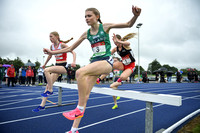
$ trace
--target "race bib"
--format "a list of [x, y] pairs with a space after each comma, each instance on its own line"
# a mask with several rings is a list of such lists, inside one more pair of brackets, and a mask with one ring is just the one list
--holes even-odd
[[122, 57], [122, 63], [125, 65], [129, 65], [131, 63], [131, 59], [130, 59], [129, 55], [125, 55], [127, 56]]
[[93, 57], [101, 56], [106, 54], [106, 50], [105, 43], [104, 41], [100, 42], [97, 43], [93, 44], [92, 43], [92, 48], [94, 55], [93, 53]]

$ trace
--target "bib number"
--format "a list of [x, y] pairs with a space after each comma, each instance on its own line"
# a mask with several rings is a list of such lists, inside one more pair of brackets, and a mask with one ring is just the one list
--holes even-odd
[[127, 56], [122, 57], [122, 63], [125, 65], [129, 65], [131, 63], [131, 59], [130, 59], [129, 55], [125, 55]]
[[99, 42], [97, 43], [96, 43], [92, 45], [92, 49], [94, 54], [93, 53], [93, 57], [101, 56], [106, 54], [106, 51], [105, 42]]

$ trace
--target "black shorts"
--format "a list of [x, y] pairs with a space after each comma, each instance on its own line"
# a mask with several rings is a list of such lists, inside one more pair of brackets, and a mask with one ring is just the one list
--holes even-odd
[[59, 66], [63, 66], [66, 70], [67, 72], [68, 70], [68, 66], [67, 62], [63, 63], [57, 63], [54, 65]]
[[106, 57], [100, 58], [91, 60], [90, 64], [91, 63], [98, 61], [105, 60], [113, 67], [113, 61], [112, 56], [108, 56]]

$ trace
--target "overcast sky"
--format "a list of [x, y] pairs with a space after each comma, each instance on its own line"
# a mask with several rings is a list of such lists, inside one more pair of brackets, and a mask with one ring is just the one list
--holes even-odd
[[[156, 58], [162, 65], [166, 64], [179, 68], [177, 69], [189, 67], [200, 69], [200, 14], [200, 0], [125, 0], [121, 1], [115, 0], [0, 0], [0, 57], [14, 59], [19, 56], [25, 64], [29, 58], [32, 62], [38, 61], [43, 65], [43, 48], [49, 48], [51, 44], [49, 37], [49, 33], [56, 30], [60, 35], [61, 40], [67, 40], [73, 37], [74, 39], [67, 44], [70, 46], [89, 28], [85, 21], [85, 9], [91, 7], [97, 8], [101, 14], [101, 19], [103, 23], [120, 23], [129, 21], [133, 15], [131, 10], [132, 5], [136, 5], [142, 8], [142, 13], [132, 28], [120, 29], [112, 29], [110, 32], [110, 38], [113, 33], [119, 34], [122, 36], [132, 32], [138, 32], [136, 25], [139, 23], [144, 23], [139, 30], [140, 40], [140, 65], [145, 69], [147, 69], [149, 64]], [[92, 51], [88, 40], [85, 40], [75, 51], [77, 54], [77, 64], [83, 65], [87, 65], [92, 54]], [[138, 37], [130, 40], [132, 48], [134, 52], [136, 60], [136, 64], [138, 64]], [[68, 53], [68, 62], [72, 63], [72, 57], [71, 53]], [[55, 63], [55, 58], [52, 58], [48, 65]], [[111, 39], [112, 47], [115, 46]], [[44, 60], [46, 60], [47, 56], [46, 54]]]

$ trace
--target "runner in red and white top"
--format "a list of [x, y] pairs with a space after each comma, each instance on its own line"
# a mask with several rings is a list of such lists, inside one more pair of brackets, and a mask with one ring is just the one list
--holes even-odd
[[[56, 65], [54, 66], [49, 67], [45, 68], [46, 65], [52, 57], [52, 55], [48, 55], [48, 56], [44, 65], [43, 66], [44, 72], [46, 77], [47, 83], [44, 93], [43, 93], [40, 95], [44, 97], [43, 98], [41, 104], [35, 109], [33, 109], [33, 112], [39, 112], [41, 110], [45, 109], [45, 106], [47, 99], [48, 96], [53, 94], [53, 84], [58, 78], [60, 74], [68, 73], [67, 72], [68, 68], [67, 59], [67, 53], [61, 53], [63, 54], [59, 54], [55, 55], [56, 61]], [[72, 40], [73, 38], [67, 41], [64, 41], [60, 40], [60, 38], [58, 32], [54, 32], [56, 31], [50, 33], [50, 40], [53, 44], [50, 47], [51, 50], [54, 51], [59, 50], [64, 48], [68, 48], [68, 45], [64, 44]], [[71, 63], [71, 67], [76, 67], [76, 53], [72, 51], [71, 52], [73, 56], [73, 62]]]
[[[67, 58], [67, 53], [63, 53], [61, 54], [57, 54], [55, 55], [56, 61], [57, 62], [62, 61], [66, 62]], [[53, 51], [62, 49], [62, 42], [60, 42], [56, 47], [53, 43], [51, 46], [51, 48]]]

